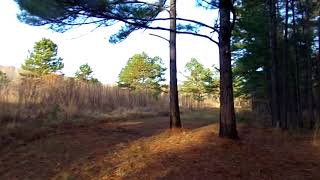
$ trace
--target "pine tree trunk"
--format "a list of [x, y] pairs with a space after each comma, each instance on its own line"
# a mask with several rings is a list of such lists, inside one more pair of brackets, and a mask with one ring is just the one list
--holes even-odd
[[176, 0], [171, 0], [170, 3], [170, 54], [170, 128], [181, 128], [182, 124], [181, 124], [179, 108], [178, 92], [177, 83], [177, 78], [176, 57]]
[[297, 125], [300, 124], [301, 119], [300, 100], [300, 95], [299, 76], [299, 65], [297, 60], [298, 52], [296, 36], [297, 36], [296, 32], [295, 15], [295, 0], [291, 0], [292, 21], [293, 25], [292, 24], [293, 38], [292, 36], [294, 46], [293, 47], [294, 53], [292, 65], [292, 69], [290, 73], [292, 81], [293, 81], [291, 91], [292, 89], [292, 97], [290, 98], [292, 101], [291, 106], [291, 110], [292, 110], [290, 114], [291, 114], [290, 120], [291, 125], [295, 128], [299, 126]]
[[297, 32], [296, 19], [295, 6], [296, 8], [295, 1], [296, 0], [292, 0], [291, 2], [292, 18], [292, 26], [294, 45], [294, 57], [295, 83], [295, 88], [296, 107], [296, 111], [297, 117], [296, 115], [297, 120], [296, 121], [299, 128], [303, 128], [302, 110], [301, 103], [301, 96], [300, 77], [300, 64], [298, 59], [299, 55], [298, 50]]
[[[320, 12], [319, 10], [318, 19], [318, 30], [317, 28], [318, 34], [318, 62], [317, 73], [316, 77], [320, 77]], [[320, 120], [320, 82], [319, 78], [317, 84], [318, 86], [316, 91], [317, 93], [318, 99], [316, 100], [317, 104], [318, 118], [318, 123]]]
[[219, 39], [220, 77], [220, 128], [219, 133], [220, 137], [227, 137], [233, 139], [237, 139], [238, 135], [236, 127], [236, 123], [234, 107], [233, 88], [232, 80], [231, 57], [231, 52], [230, 41], [232, 29], [230, 19], [230, 15], [233, 5], [231, 0], [220, 0], [219, 6], [220, 10], [220, 24]]
[[272, 64], [271, 73], [271, 89], [272, 87], [271, 94], [271, 98], [272, 124], [274, 127], [279, 125], [278, 124], [280, 119], [279, 114], [279, 101], [278, 84], [279, 86], [278, 79], [278, 71], [277, 50], [277, 32], [276, 11], [276, 1], [274, 0], [270, 0], [268, 1], [269, 5], [269, 25], [270, 29], [269, 33], [270, 39], [270, 51]]
[[288, 111], [288, 93], [289, 95], [288, 88], [288, 75], [287, 71], [288, 63], [288, 16], [289, 4], [289, 0], [286, 0], [285, 13], [285, 24], [284, 43], [284, 57], [282, 63], [282, 87], [282, 93], [281, 98], [282, 96], [281, 105], [281, 128], [283, 129], [287, 129], [288, 127], [287, 117]]
[[315, 121], [313, 103], [313, 93], [312, 70], [311, 45], [311, 37], [308, 37], [312, 34], [310, 24], [310, 11], [311, 7], [310, 2], [309, 0], [306, 0], [305, 14], [306, 32], [305, 36], [306, 46], [306, 54], [307, 60], [306, 58], [307, 64], [306, 85], [307, 85], [306, 89], [307, 101], [307, 118], [309, 121], [309, 128], [312, 129], [313, 129], [315, 125]]

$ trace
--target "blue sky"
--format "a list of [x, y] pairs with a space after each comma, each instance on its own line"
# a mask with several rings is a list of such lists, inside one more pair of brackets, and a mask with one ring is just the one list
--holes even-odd
[[[114, 84], [117, 80], [119, 73], [126, 63], [129, 58], [136, 53], [146, 52], [149, 56], [160, 56], [163, 60], [167, 69], [169, 64], [169, 44], [165, 41], [149, 35], [149, 33], [158, 34], [168, 38], [169, 32], [164, 32], [145, 30], [147, 31], [140, 30], [131, 34], [125, 41], [115, 45], [108, 42], [109, 36], [116, 32], [119, 26], [117, 25], [111, 27], [101, 28], [91, 31], [95, 27], [91, 25], [82, 26], [63, 33], [57, 33], [42, 27], [35, 27], [24, 24], [17, 20], [16, 15], [19, 9], [13, 0], [0, 0], [0, 21], [2, 25], [0, 29], [0, 46], [1, 52], [0, 61], [0, 65], [20, 67], [32, 49], [35, 42], [44, 37], [52, 39], [58, 46], [58, 53], [63, 59], [65, 65], [63, 72], [68, 76], [73, 76], [81, 64], [87, 63], [94, 69], [94, 74], [101, 82], [109, 84]], [[182, 82], [183, 78], [180, 72], [183, 72], [184, 66], [192, 57], [196, 58], [207, 67], [218, 64], [218, 47], [209, 40], [188, 35], [177, 35], [177, 57], [178, 81]], [[180, 17], [195, 19], [209, 24], [213, 24], [215, 15], [213, 11], [208, 11], [195, 7], [195, 0], [179, 0], [177, 6], [177, 12]], [[162, 22], [162, 26], [169, 27], [169, 22]], [[168, 70], [166, 76], [168, 80]], [[162, 16], [167, 16], [163, 13]]]

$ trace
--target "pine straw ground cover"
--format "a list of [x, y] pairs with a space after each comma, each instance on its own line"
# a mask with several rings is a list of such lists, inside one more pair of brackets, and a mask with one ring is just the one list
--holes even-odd
[[58, 127], [42, 138], [17, 145], [12, 144], [0, 149], [0, 179], [127, 179], [264, 179], [320, 179], [320, 148], [317, 139], [311, 132], [297, 133], [284, 132], [267, 128], [255, 128], [242, 124], [239, 127], [240, 140], [234, 141], [218, 138], [218, 124], [211, 124], [206, 120], [188, 121], [184, 122], [185, 129], [178, 131], [167, 131], [168, 117], [156, 118], [133, 120], [124, 122], [100, 123], [83, 126], [66, 125]]

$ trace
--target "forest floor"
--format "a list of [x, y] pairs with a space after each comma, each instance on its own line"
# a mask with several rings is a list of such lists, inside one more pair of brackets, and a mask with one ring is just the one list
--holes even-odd
[[[251, 179], [255, 180], [266, 179], [293, 180], [320, 179], [320, 145], [314, 138], [314, 133], [308, 132], [292, 133], [274, 129], [259, 127], [254, 127], [242, 122], [238, 127], [240, 140], [235, 141], [218, 138], [218, 131], [217, 116], [208, 111], [189, 114], [185, 113], [182, 117], [184, 125], [184, 129], [180, 131], [168, 131], [168, 117], [147, 118], [113, 122], [107, 121], [100, 121], [95, 123], [81, 124], [75, 124], [67, 123], [33, 133], [31, 137], [26, 135], [14, 141], [0, 147], [0, 179], [6, 180], [21, 179], [60, 179], [64, 180], [83, 179], [135, 179], [139, 180], [160, 179], [199, 180], [208, 179]], [[28, 135], [32, 132], [23, 132]]]

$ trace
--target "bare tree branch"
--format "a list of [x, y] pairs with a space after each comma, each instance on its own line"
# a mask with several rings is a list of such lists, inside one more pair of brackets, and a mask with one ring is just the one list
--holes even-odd
[[150, 33], [149, 34], [149, 35], [157, 37], [167, 41], [168, 42], [170, 42], [168, 39], [156, 34]]

